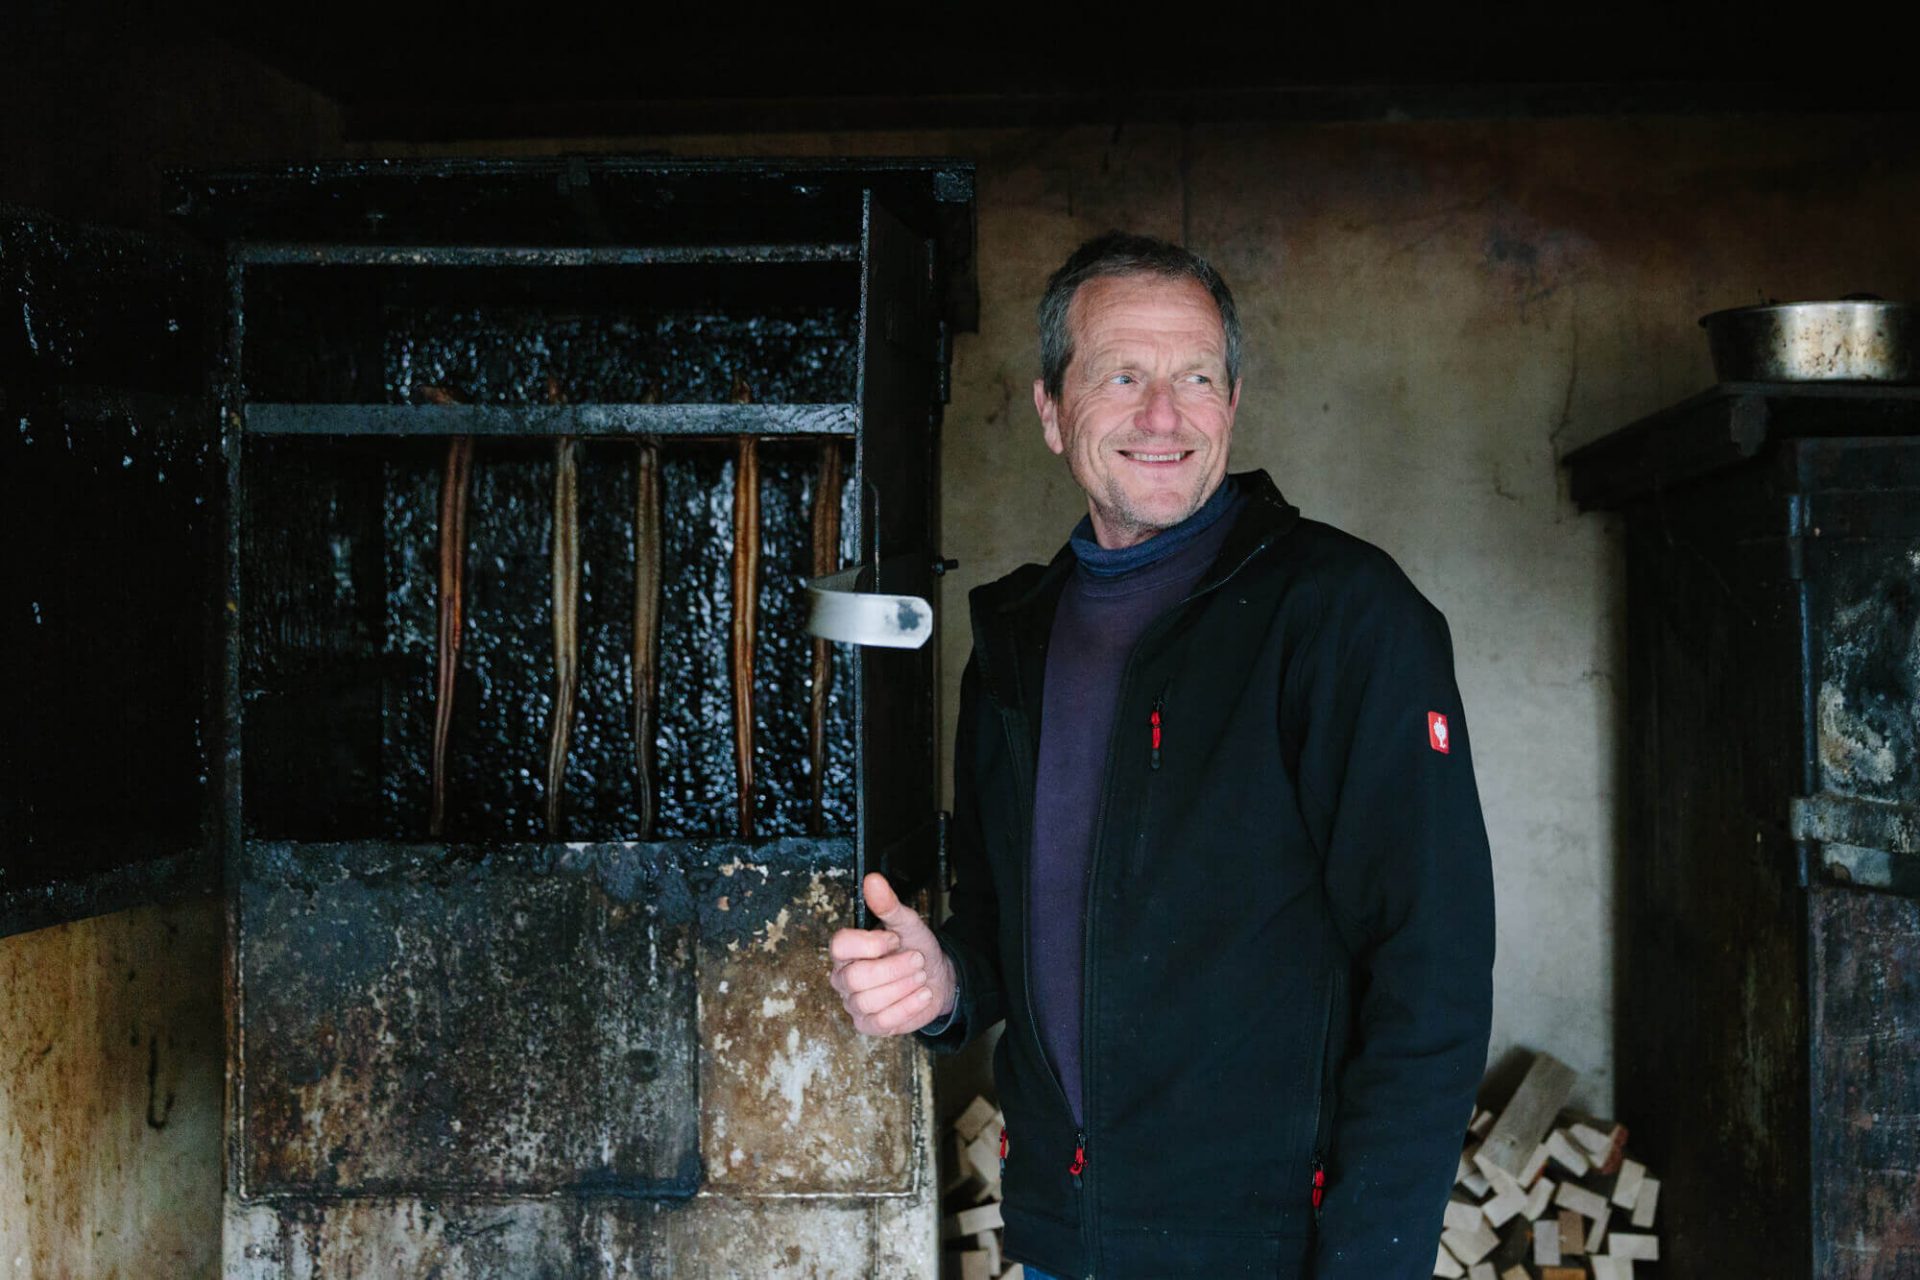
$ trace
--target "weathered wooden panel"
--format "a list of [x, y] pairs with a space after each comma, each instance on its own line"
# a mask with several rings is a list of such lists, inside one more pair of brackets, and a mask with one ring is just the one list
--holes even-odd
[[846, 841], [796, 842], [739, 851], [690, 873], [701, 908], [700, 946], [701, 1142], [710, 1188], [730, 1193], [805, 1192], [815, 1193], [902, 1192], [911, 1186], [914, 1143], [913, 1067], [918, 1048], [902, 1040], [864, 1037], [854, 1032], [828, 982], [827, 942], [833, 931], [854, 921], [850, 853]]
[[626, 1194], [687, 1194], [699, 1182], [690, 904], [676, 866], [658, 846], [593, 845], [496, 848], [483, 856], [434, 846], [249, 845], [246, 878], [239, 888], [242, 1066], [240, 1092], [243, 1193], [371, 1193], [468, 1189], [515, 1194], [597, 1190]]
[[1920, 1274], [1920, 1173], [1914, 1155], [1920, 1148], [1920, 899], [1853, 889], [1817, 887], [1810, 893], [1814, 1024], [1827, 1032], [1815, 1038], [1812, 1068], [1815, 1274], [1828, 1280], [1895, 1280]]
[[1765, 1274], [1782, 1260], [1810, 1257], [1804, 1209], [1806, 1161], [1804, 903], [1791, 875], [1792, 851], [1780, 820], [1798, 779], [1797, 738], [1790, 730], [1799, 704], [1791, 585], [1736, 575], [1712, 521], [1724, 498], [1744, 489], [1719, 479], [1698, 486], [1694, 503], [1630, 522], [1627, 532], [1630, 721], [1626, 755], [1631, 803], [1621, 888], [1631, 907], [1622, 919], [1621, 1004], [1616, 1019], [1619, 1105], [1648, 1161], [1663, 1171], [1663, 1248], [1681, 1270]]

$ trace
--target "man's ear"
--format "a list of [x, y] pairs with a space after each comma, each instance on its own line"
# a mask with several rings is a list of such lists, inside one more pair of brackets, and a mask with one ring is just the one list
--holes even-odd
[[1043, 428], [1043, 437], [1048, 448], [1057, 455], [1062, 454], [1065, 446], [1059, 425], [1057, 400], [1047, 394], [1044, 379], [1036, 378], [1033, 385], [1034, 404]]
[[1229, 416], [1237, 411], [1237, 406], [1243, 383], [1243, 379], [1235, 378], [1228, 407]]

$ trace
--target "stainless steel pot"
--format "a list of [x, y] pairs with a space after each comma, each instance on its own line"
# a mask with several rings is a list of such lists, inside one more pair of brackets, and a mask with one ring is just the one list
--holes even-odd
[[1841, 301], [1775, 304], [1723, 310], [1701, 317], [1700, 324], [1707, 330], [1716, 376], [1722, 382], [1750, 381], [1771, 382], [1840, 381], [1898, 384], [1920, 381], [1920, 360], [1916, 360], [1915, 308], [1912, 304], [1849, 298]]

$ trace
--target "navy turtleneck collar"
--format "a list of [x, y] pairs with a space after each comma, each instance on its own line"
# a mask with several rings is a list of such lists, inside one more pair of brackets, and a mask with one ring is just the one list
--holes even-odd
[[1219, 521], [1236, 502], [1237, 487], [1232, 477], [1228, 475], [1204, 504], [1183, 521], [1133, 546], [1116, 549], [1105, 548], [1097, 542], [1090, 517], [1083, 517], [1070, 535], [1070, 545], [1081, 567], [1096, 578], [1116, 577], [1158, 562], [1177, 551]]

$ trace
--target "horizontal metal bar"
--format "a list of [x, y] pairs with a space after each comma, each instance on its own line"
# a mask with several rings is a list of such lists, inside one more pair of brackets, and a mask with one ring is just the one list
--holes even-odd
[[787, 835], [744, 840], [715, 837], [674, 837], [652, 841], [613, 840], [576, 842], [468, 841], [449, 843], [370, 839], [316, 840], [246, 839], [242, 844], [241, 876], [248, 883], [323, 883], [349, 875], [369, 879], [441, 874], [450, 868], [468, 867], [505, 877], [605, 870], [606, 863], [671, 863], [687, 869], [745, 863], [797, 867], [836, 867], [849, 865], [853, 854], [853, 837], [842, 834], [816, 837]]
[[231, 248], [232, 258], [247, 265], [516, 267], [668, 265], [743, 265], [857, 262], [858, 246], [851, 243], [822, 243], [656, 246], [553, 246], [395, 245], [332, 243], [239, 242]]
[[443, 436], [448, 435], [527, 436], [789, 436], [851, 436], [857, 433], [858, 406], [848, 403], [800, 404], [712, 404], [432, 405], [280, 403], [258, 402], [245, 406], [245, 431], [257, 435]]

